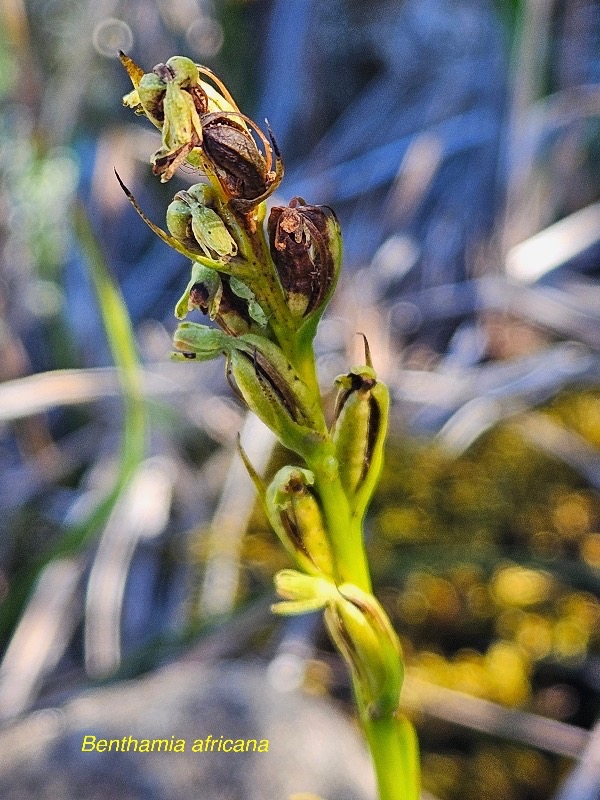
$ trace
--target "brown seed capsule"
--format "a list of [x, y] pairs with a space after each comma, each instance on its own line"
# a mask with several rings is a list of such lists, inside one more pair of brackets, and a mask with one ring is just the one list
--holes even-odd
[[[273, 192], [283, 177], [283, 167], [279, 151], [270, 131], [270, 143], [254, 122], [241, 113], [213, 112], [201, 116], [203, 131], [203, 149], [205, 158], [235, 207], [243, 212], [249, 211]], [[252, 135], [249, 131], [250, 127], [254, 129], [261, 140], [265, 151], [265, 155], [260, 151]], [[273, 152], [276, 160], [275, 171], [271, 170]]]
[[325, 206], [309, 206], [301, 198], [295, 197], [287, 207], [274, 207], [271, 211], [268, 223], [271, 255], [276, 266], [282, 286], [286, 293], [288, 305], [294, 316], [305, 317], [318, 309], [322, 310], [330, 295], [338, 275], [341, 258], [341, 251], [339, 225], [333, 211]]
[[239, 122], [226, 115], [217, 112], [204, 115], [202, 122], [204, 139], [203, 146], [204, 151], [214, 166], [219, 177], [224, 183], [229, 195], [235, 198], [253, 199], [262, 193], [266, 187], [267, 165], [254, 140]]

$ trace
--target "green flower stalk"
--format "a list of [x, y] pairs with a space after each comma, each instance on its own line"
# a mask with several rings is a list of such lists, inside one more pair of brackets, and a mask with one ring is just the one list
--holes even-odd
[[[266, 137], [254, 122], [240, 112], [225, 86], [211, 71], [180, 55], [146, 73], [124, 54], [120, 57], [135, 87], [123, 102], [161, 130], [162, 143], [151, 159], [152, 171], [166, 183], [184, 162], [202, 170], [206, 180], [176, 194], [166, 213], [166, 230], [150, 221], [121, 181], [123, 189], [142, 218], [162, 240], [192, 261], [191, 277], [174, 311], [180, 323], [174, 335], [175, 360], [208, 360], [224, 356], [228, 380], [239, 399], [271, 428], [283, 445], [303, 459], [305, 467], [283, 467], [266, 486], [240, 451], [270, 523], [295, 566], [275, 575], [275, 587], [282, 600], [272, 607], [276, 614], [297, 614], [321, 609], [332, 640], [348, 665], [361, 721], [373, 759], [380, 800], [416, 800], [419, 796], [418, 746], [412, 725], [399, 711], [403, 669], [401, 646], [384, 610], [373, 595], [363, 539], [363, 520], [381, 471], [389, 410], [389, 392], [376, 375], [365, 338], [365, 365], [355, 366], [336, 379], [338, 393], [332, 425], [328, 426], [316, 373], [313, 340], [320, 320], [334, 292], [342, 260], [341, 232], [333, 210], [295, 198], [287, 205], [272, 208], [265, 226], [266, 202], [283, 178], [283, 163], [271, 130]], [[184, 321], [190, 310], [200, 310], [214, 325]]]

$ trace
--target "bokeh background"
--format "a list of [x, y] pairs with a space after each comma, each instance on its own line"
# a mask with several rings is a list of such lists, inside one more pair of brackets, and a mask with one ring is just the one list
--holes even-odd
[[[371, 785], [343, 784], [349, 761], [368, 771], [343, 737], [350, 711], [348, 680], [315, 617], [283, 623], [270, 617], [271, 574], [287, 564], [258, 509], [234, 449], [238, 429], [256, 466], [270, 475], [287, 457], [231, 397], [218, 364], [180, 365], [168, 361], [174, 306], [188, 280], [189, 264], [155, 238], [131, 208], [114, 178], [115, 167], [149, 217], [160, 224], [173, 193], [198, 179], [185, 169], [163, 187], [147, 166], [160, 135], [120, 105], [129, 83], [115, 55], [122, 48], [147, 70], [179, 52], [209, 66], [225, 80], [243, 110], [261, 123], [267, 116], [284, 156], [286, 176], [274, 202], [300, 197], [335, 207], [343, 227], [346, 260], [340, 290], [320, 329], [317, 344], [323, 388], [360, 358], [358, 330], [367, 333], [379, 372], [395, 399], [387, 465], [366, 526], [376, 588], [401, 635], [408, 664], [405, 701], [421, 735], [425, 790], [441, 800], [583, 800], [598, 797], [597, 720], [600, 680], [600, 137], [600, 5], [592, 0], [232, 0], [0, 0], [0, 649], [0, 783], [6, 797], [243, 798], [283, 796], [276, 776], [255, 775], [251, 763], [236, 771], [217, 763], [186, 782], [169, 773], [128, 774], [132, 761], [85, 762], [77, 752], [77, 735], [93, 718], [106, 731], [124, 707], [156, 737], [169, 702], [151, 712], [155, 694], [170, 699], [169, 731], [194, 726], [190, 696], [209, 685], [214, 730], [268, 713], [281, 742], [301, 735], [309, 758], [297, 775], [289, 770], [292, 746], [273, 772], [287, 772], [330, 799], [370, 797]], [[141, 366], [141, 388], [127, 364], [114, 368], [124, 319], [108, 278], [122, 291]], [[312, 755], [306, 732], [314, 720], [333, 727]], [[239, 702], [228, 710], [228, 686]]]

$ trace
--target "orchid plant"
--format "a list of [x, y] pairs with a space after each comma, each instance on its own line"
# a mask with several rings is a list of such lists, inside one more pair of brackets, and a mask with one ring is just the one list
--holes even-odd
[[[283, 178], [283, 162], [272, 132], [265, 133], [239, 109], [226, 87], [212, 71], [178, 55], [146, 72], [123, 53], [120, 58], [134, 86], [123, 102], [162, 131], [161, 147], [151, 156], [152, 171], [166, 183], [185, 162], [201, 170], [206, 180], [177, 193], [166, 211], [166, 231], [150, 221], [121, 181], [122, 188], [142, 218], [161, 239], [191, 261], [191, 277], [174, 311], [180, 322], [174, 334], [174, 358], [182, 361], [225, 358], [227, 378], [238, 398], [272, 430], [283, 446], [300, 457], [305, 466], [285, 466], [266, 485], [240, 451], [269, 521], [295, 566], [276, 573], [275, 586], [281, 599], [272, 610], [282, 616], [323, 609], [327, 629], [350, 671], [359, 716], [373, 759], [380, 800], [416, 800], [419, 796], [418, 746], [412, 725], [399, 709], [403, 664], [399, 640], [382, 606], [373, 595], [363, 536], [363, 520], [381, 471], [389, 410], [389, 392], [376, 375], [365, 339], [365, 363], [336, 378], [337, 398], [332, 421], [327, 422], [316, 370], [313, 342], [320, 320], [334, 292], [343, 257], [339, 223], [330, 207], [313, 205], [298, 197], [271, 209], [265, 226], [266, 201]], [[204, 325], [184, 320], [192, 309], [200, 310], [213, 324]]]

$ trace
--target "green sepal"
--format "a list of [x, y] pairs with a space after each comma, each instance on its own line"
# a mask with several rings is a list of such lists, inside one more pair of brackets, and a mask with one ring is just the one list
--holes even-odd
[[248, 305], [248, 312], [253, 321], [257, 324], [265, 329], [268, 323], [268, 318], [257, 300], [255, 295], [249, 287], [241, 280], [232, 275], [229, 280], [229, 285], [233, 293], [240, 298], [246, 300]]
[[143, 110], [150, 121], [157, 127], [162, 130], [163, 124], [163, 109], [162, 105], [166, 89], [166, 85], [155, 73], [146, 73], [142, 77], [137, 87], [138, 97]]
[[180, 360], [181, 356], [202, 361], [214, 359], [230, 352], [235, 339], [218, 329], [191, 322], [181, 322], [174, 333], [174, 345], [180, 353], [176, 358]]
[[173, 56], [166, 61], [166, 65], [173, 74], [173, 83], [181, 87], [185, 88], [198, 86], [199, 82], [199, 73], [197, 65], [189, 58], [185, 56]]
[[178, 167], [185, 162], [192, 151], [200, 146], [202, 142], [202, 127], [197, 109], [190, 93], [172, 81], [168, 81], [166, 85], [164, 96], [162, 103], [164, 118], [162, 128], [162, 147], [153, 154], [151, 161], [153, 172], [160, 176], [161, 183], [167, 182], [175, 173]]
[[174, 80], [166, 84], [165, 95], [163, 103], [164, 112], [163, 133], [163, 147], [170, 152], [174, 151], [190, 143], [195, 136], [200, 144], [202, 140], [202, 128], [197, 110], [190, 94], [179, 86]]
[[169, 233], [176, 239], [189, 247], [190, 242], [195, 250], [197, 242], [193, 242], [192, 235], [191, 225], [192, 217], [191, 210], [188, 204], [176, 196], [167, 208], [166, 217], [166, 223]]
[[207, 206], [196, 203], [191, 206], [191, 228], [195, 239], [207, 257], [225, 261], [236, 255], [238, 250], [237, 245], [224, 223], [215, 210]]

